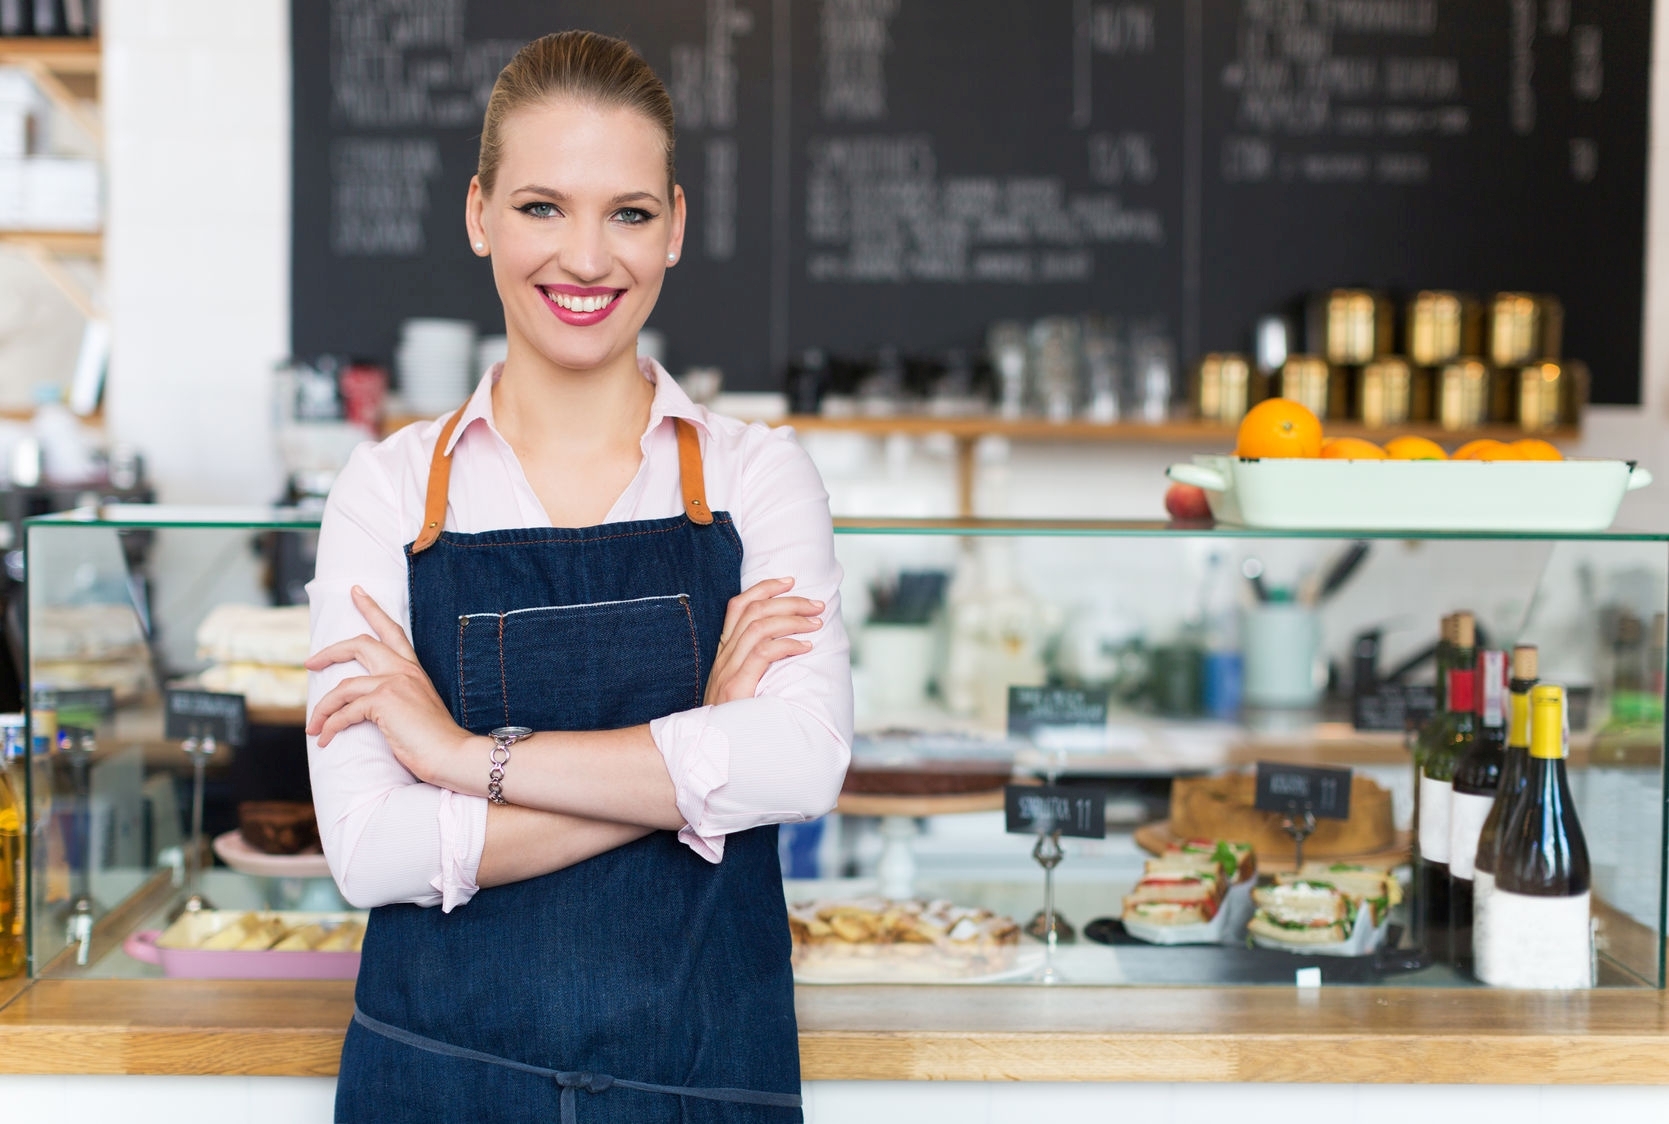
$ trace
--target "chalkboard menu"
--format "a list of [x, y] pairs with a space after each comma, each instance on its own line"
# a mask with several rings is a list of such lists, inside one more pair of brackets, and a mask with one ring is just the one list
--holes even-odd
[[497, 71], [523, 41], [577, 25], [628, 37], [668, 83], [679, 120], [679, 175], [691, 204], [685, 257], [671, 273], [650, 324], [667, 335], [670, 368], [716, 364], [732, 389], [778, 389], [787, 358], [810, 346], [858, 356], [891, 345], [907, 354], [979, 347], [991, 321], [1096, 312], [1170, 340], [1185, 363], [1210, 350], [1247, 349], [1254, 320], [1321, 289], [1343, 286], [1549, 291], [1565, 302], [1565, 352], [1590, 362], [1596, 402], [1639, 401], [1650, 0], [677, 0], [298, 0], [292, 6], [294, 78], [293, 350], [389, 357], [403, 318], [456, 315], [497, 333], [503, 322], [488, 266], [469, 252], [461, 215], [487, 95]]

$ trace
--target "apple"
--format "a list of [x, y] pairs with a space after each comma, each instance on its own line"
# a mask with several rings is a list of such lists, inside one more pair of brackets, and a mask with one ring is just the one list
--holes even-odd
[[1173, 521], [1186, 523], [1211, 522], [1213, 518], [1205, 490], [1197, 486], [1183, 483], [1171, 483], [1164, 497], [1165, 509]]

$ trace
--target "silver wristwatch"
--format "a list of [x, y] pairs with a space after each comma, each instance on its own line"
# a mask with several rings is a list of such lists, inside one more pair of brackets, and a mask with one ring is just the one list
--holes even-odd
[[531, 728], [520, 726], [505, 726], [491, 730], [488, 735], [494, 743], [490, 756], [491, 765], [487, 790], [487, 797], [492, 804], [506, 805], [502, 790], [504, 768], [510, 761], [510, 747], [520, 740], [529, 736], [534, 732]]

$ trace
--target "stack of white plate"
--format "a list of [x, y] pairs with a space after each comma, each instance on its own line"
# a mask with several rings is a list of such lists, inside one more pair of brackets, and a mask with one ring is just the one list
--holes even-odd
[[481, 337], [477, 342], [475, 352], [475, 368], [474, 375], [477, 379], [496, 363], [502, 362], [507, 358], [508, 348], [508, 340], [505, 335]]
[[455, 407], [467, 397], [473, 385], [476, 338], [475, 325], [469, 321], [441, 319], [411, 319], [403, 322], [395, 357], [400, 396], [405, 410], [412, 413], [436, 413]]

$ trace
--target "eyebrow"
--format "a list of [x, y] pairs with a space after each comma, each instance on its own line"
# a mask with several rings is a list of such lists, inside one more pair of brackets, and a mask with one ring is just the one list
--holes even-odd
[[[512, 194], [530, 194], [543, 197], [560, 204], [569, 203], [569, 195], [554, 188], [536, 184], [529, 184], [519, 188]], [[662, 204], [661, 198], [653, 193], [639, 191], [619, 194], [610, 199], [608, 204], [611, 208], [633, 203], [650, 202], [657, 204]]]

